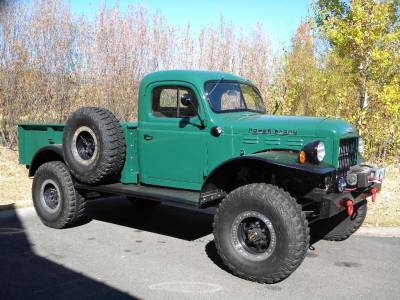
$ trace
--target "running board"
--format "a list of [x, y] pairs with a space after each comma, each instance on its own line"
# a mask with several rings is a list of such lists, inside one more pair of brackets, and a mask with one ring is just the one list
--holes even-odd
[[118, 183], [103, 185], [88, 185], [79, 183], [75, 183], [75, 188], [80, 190], [91, 191], [102, 193], [120, 195], [129, 196], [158, 201], [165, 202], [181, 203], [186, 205], [198, 207], [199, 205], [200, 192], [168, 188], [150, 186], [146, 186], [137, 184], [126, 184]]

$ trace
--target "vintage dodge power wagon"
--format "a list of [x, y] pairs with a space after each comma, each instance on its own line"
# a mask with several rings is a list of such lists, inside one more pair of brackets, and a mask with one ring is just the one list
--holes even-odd
[[[197, 208], [216, 207], [213, 226], [214, 241], [221, 259], [234, 274], [246, 279], [266, 283], [278, 282], [289, 276], [303, 261], [313, 234], [328, 240], [340, 241], [347, 238], [361, 226], [367, 213], [367, 199], [374, 199], [381, 186], [384, 175], [383, 169], [366, 165], [362, 159], [363, 143], [355, 128], [341, 119], [321, 117], [276, 116], [267, 114], [259, 90], [248, 80], [228, 73], [201, 71], [156, 71], [146, 76], [139, 85], [138, 122], [119, 122], [109, 110], [95, 107], [83, 107], [72, 113], [65, 124], [20, 124], [18, 128], [20, 163], [26, 165], [33, 180], [32, 190], [34, 207], [42, 222], [52, 228], [62, 228], [84, 223], [88, 219], [87, 198], [124, 195], [134, 203], [150, 206], [163, 202], [174, 202]], [[310, 225], [317, 229], [310, 234]]]

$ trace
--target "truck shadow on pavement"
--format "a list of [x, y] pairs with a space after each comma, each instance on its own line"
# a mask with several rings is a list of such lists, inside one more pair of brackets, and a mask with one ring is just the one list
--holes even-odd
[[147, 208], [138, 208], [134, 206], [125, 198], [114, 197], [95, 200], [89, 202], [89, 207], [92, 219], [132, 228], [133, 229], [146, 231], [168, 236], [184, 240], [191, 241], [195, 240], [210, 234], [212, 230], [213, 215], [212, 210], [201, 210], [191, 209], [161, 204], [155, 207]]
[[[90, 211], [92, 219], [128, 227], [137, 230], [141, 230], [169, 236], [188, 241], [196, 240], [212, 233], [212, 227], [214, 212], [212, 209], [205, 210], [199, 209], [190, 209], [166, 205], [162, 204], [152, 208], [135, 208], [126, 198], [112, 198], [95, 200], [90, 202]], [[231, 272], [223, 263], [217, 252], [214, 241], [213, 240], [206, 243], [205, 248], [206, 256], [217, 266], [223, 270], [231, 274]]]
[[30, 241], [25, 229], [14, 208], [0, 212], [0, 299], [4, 300], [9, 299], [121, 299], [137, 299], [137, 298], [107, 285], [106, 283], [95, 280], [49, 260], [36, 254], [34, 250], [34, 244]]
[[[213, 210], [190, 209], [162, 204], [155, 207], [147, 208], [138, 208], [134, 206], [125, 197], [109, 197], [88, 202], [92, 219], [130, 228], [133, 230], [142, 230], [172, 237], [188, 241], [196, 240], [212, 233], [212, 225], [214, 214]], [[230, 270], [224, 265], [217, 251], [214, 241], [212, 240], [206, 243], [205, 248], [206, 256], [217, 266], [228, 273], [232, 274]], [[312, 246], [321, 240], [322, 236], [314, 235], [310, 242], [310, 249], [316, 249]], [[318, 255], [309, 251], [307, 257], [314, 257]], [[312, 232], [314, 233], [314, 227], [311, 227]]]

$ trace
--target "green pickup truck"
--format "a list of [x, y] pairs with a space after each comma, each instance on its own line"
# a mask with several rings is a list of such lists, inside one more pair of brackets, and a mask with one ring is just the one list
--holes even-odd
[[257, 87], [244, 78], [223, 72], [181, 71], [158, 71], [145, 76], [140, 85], [139, 98], [138, 122], [119, 122], [111, 112], [103, 108], [83, 107], [72, 113], [65, 124], [20, 124], [18, 128], [20, 163], [26, 165], [33, 179], [32, 194], [36, 212], [45, 225], [55, 228], [75, 226], [88, 220], [87, 199], [112, 195], [125, 195], [135, 204], [152, 206], [166, 201], [197, 208], [216, 207], [213, 228], [216, 247], [223, 262], [236, 275], [249, 280], [266, 283], [278, 282], [289, 276], [302, 262], [309, 247], [310, 236], [339, 241], [347, 238], [361, 226], [367, 213], [367, 197], [374, 199], [381, 186], [384, 175], [384, 169], [366, 165], [362, 158], [363, 144], [357, 132], [349, 123], [336, 118], [281, 116], [268, 115]]

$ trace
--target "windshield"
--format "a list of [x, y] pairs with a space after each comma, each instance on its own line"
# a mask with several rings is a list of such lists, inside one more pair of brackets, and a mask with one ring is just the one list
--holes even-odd
[[218, 113], [223, 112], [246, 111], [265, 113], [265, 107], [259, 92], [254, 86], [237, 82], [208, 81], [205, 85], [205, 92], [211, 107], [213, 111]]

